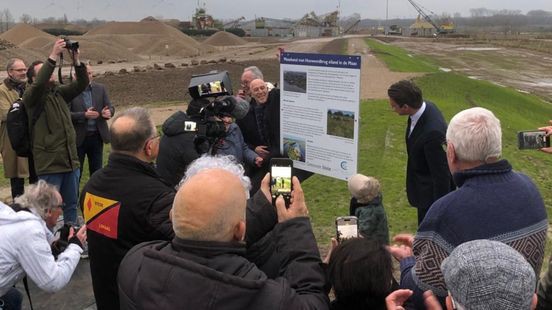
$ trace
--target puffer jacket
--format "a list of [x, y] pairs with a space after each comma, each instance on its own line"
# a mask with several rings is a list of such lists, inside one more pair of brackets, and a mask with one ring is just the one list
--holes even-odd
[[58, 257], [57, 262], [52, 254], [50, 245], [54, 238], [53, 234], [48, 230], [44, 221], [36, 214], [26, 211], [15, 212], [12, 208], [0, 202], [0, 249], [0, 296], [4, 295], [14, 284], [26, 275], [41, 289], [50, 292], [57, 292], [68, 283], [79, 261], [82, 250], [78, 245], [71, 243]]

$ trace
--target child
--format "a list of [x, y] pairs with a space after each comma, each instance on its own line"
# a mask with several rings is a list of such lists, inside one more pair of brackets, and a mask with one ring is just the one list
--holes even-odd
[[362, 236], [375, 239], [385, 244], [389, 244], [389, 240], [388, 225], [385, 211], [382, 202], [381, 186], [379, 182], [376, 178], [360, 174], [356, 174], [349, 179], [348, 184], [348, 188], [352, 196], [350, 204], [350, 215], [357, 217], [359, 230]]
[[217, 117], [224, 123], [227, 134], [225, 138], [220, 140], [213, 146], [215, 154], [226, 155], [233, 155], [238, 163], [244, 164], [245, 163], [252, 166], [261, 167], [263, 160], [259, 155], [249, 148], [245, 142], [240, 129], [237, 124], [234, 123], [234, 120], [231, 115], [221, 115]]

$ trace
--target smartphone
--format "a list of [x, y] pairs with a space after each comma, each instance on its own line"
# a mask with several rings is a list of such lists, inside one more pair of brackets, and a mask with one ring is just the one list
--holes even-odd
[[525, 149], [538, 149], [546, 147], [550, 147], [550, 138], [547, 136], [545, 131], [522, 131], [518, 133], [518, 147], [520, 150]]
[[336, 236], [338, 241], [341, 241], [345, 239], [356, 238], [358, 237], [358, 220], [356, 216], [341, 216], [336, 218]]
[[293, 161], [288, 158], [273, 158], [270, 160], [271, 194], [273, 203], [275, 203], [276, 198], [281, 195], [286, 202], [286, 207], [289, 207], [292, 189], [292, 175]]

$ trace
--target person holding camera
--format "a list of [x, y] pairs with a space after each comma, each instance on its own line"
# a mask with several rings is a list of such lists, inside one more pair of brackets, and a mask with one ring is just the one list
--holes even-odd
[[[61, 196], [54, 185], [51, 185], [40, 179], [36, 184], [30, 185], [27, 191], [16, 199], [13, 207], [0, 203], [0, 267], [0, 309], [21, 309], [22, 294], [13, 286], [26, 275], [41, 289], [50, 292], [57, 292], [68, 283], [80, 259], [83, 245], [86, 241], [86, 226], [81, 227], [77, 232], [70, 228], [66, 240], [58, 240], [53, 245], [54, 237], [51, 231], [54, 227], [60, 214], [63, 201]], [[57, 253], [52, 253], [53, 249], [57, 250]], [[57, 260], [53, 256], [57, 254]]]
[[[299, 180], [294, 176], [291, 203], [287, 209], [281, 196], [276, 199], [275, 207], [266, 206], [260, 212], [273, 213], [277, 220], [272, 230], [272, 238], [278, 253], [283, 258], [278, 261], [278, 275], [271, 279], [257, 264], [246, 258], [247, 244], [251, 241], [251, 231], [258, 228], [252, 221], [247, 200], [250, 183], [248, 178], [243, 175], [243, 168], [227, 156], [203, 156], [190, 165], [175, 198], [171, 212], [172, 222], [175, 238], [170, 241], [155, 241], [138, 245], [129, 251], [121, 263], [118, 274], [119, 293], [122, 309], [324, 309], [328, 309], [328, 298], [324, 291], [325, 277], [317, 245], [312, 231], [304, 196]], [[265, 193], [258, 196], [269, 204], [269, 177], [265, 176], [262, 189]]]
[[[71, 119], [68, 102], [83, 92], [89, 82], [86, 68], [79, 60], [78, 43], [59, 38], [54, 43], [51, 53], [45, 62], [35, 62], [29, 69], [27, 73], [29, 84], [23, 95], [23, 100], [29, 120], [33, 117], [35, 110], [41, 109], [41, 113], [31, 131], [31, 142], [35, 168], [38, 178], [58, 187], [65, 203], [63, 210], [63, 218], [65, 223], [76, 223], [77, 215], [77, 199], [79, 187], [79, 161], [76, 144], [76, 136]], [[56, 66], [57, 58], [63, 54], [64, 50], [68, 50], [72, 58], [75, 69], [77, 79], [70, 84], [62, 85], [57, 84], [53, 73]], [[66, 46], [69, 41], [69, 47]]]

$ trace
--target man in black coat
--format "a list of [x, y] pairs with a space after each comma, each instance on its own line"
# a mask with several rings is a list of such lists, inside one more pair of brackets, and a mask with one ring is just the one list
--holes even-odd
[[162, 180], [156, 172], [152, 163], [156, 158], [159, 147], [159, 136], [153, 123], [146, 110], [142, 108], [132, 108], [117, 115], [114, 119], [110, 129], [112, 149], [107, 165], [95, 173], [84, 187], [81, 196], [80, 205], [86, 221], [92, 282], [97, 309], [119, 309], [119, 299], [117, 287], [117, 273], [121, 260], [132, 247], [142, 242], [157, 240], [171, 240], [174, 236], [169, 215], [175, 193], [174, 189]]
[[445, 137], [447, 126], [442, 114], [433, 103], [424, 101], [421, 90], [411, 81], [402, 80], [390, 86], [388, 90], [389, 101], [392, 109], [399, 115], [409, 115], [405, 136], [408, 157], [407, 166], [406, 187], [409, 203], [418, 210], [418, 226], [422, 221], [433, 202], [445, 195], [453, 189], [452, 179], [448, 167], [446, 155], [442, 145], [447, 141]]
[[110, 142], [109, 131], [107, 121], [113, 116], [115, 112], [104, 85], [99, 83], [93, 82], [93, 72], [89, 63], [87, 69], [90, 82], [84, 91], [78, 96], [73, 99], [70, 104], [71, 117], [76, 134], [77, 151], [81, 169], [84, 169], [83, 163], [86, 156], [88, 157], [89, 169], [90, 176], [97, 170], [101, 168], [103, 163], [103, 145]]
[[[283, 309], [328, 309], [328, 298], [324, 291], [325, 277], [316, 243], [308, 217], [308, 213], [300, 183], [297, 178], [293, 178], [292, 204], [286, 209], [283, 198], [279, 197], [276, 202], [276, 212], [269, 202], [270, 196], [263, 198], [269, 204], [257, 212], [276, 213], [278, 221], [272, 231], [273, 239], [282, 258], [279, 262], [279, 276], [272, 280], [252, 262], [245, 257], [246, 248], [243, 240], [251, 238], [251, 232], [246, 236], [246, 200], [249, 182], [243, 175], [243, 170], [228, 157], [204, 157], [190, 165], [183, 184], [176, 195], [171, 213], [176, 237], [170, 242], [156, 241], [139, 245], [133, 248], [121, 263], [118, 276], [119, 289], [121, 300], [121, 309]], [[258, 232], [262, 222], [252, 223], [248, 212], [247, 217], [247, 232], [251, 228]], [[268, 193], [268, 177], [263, 185]]]

